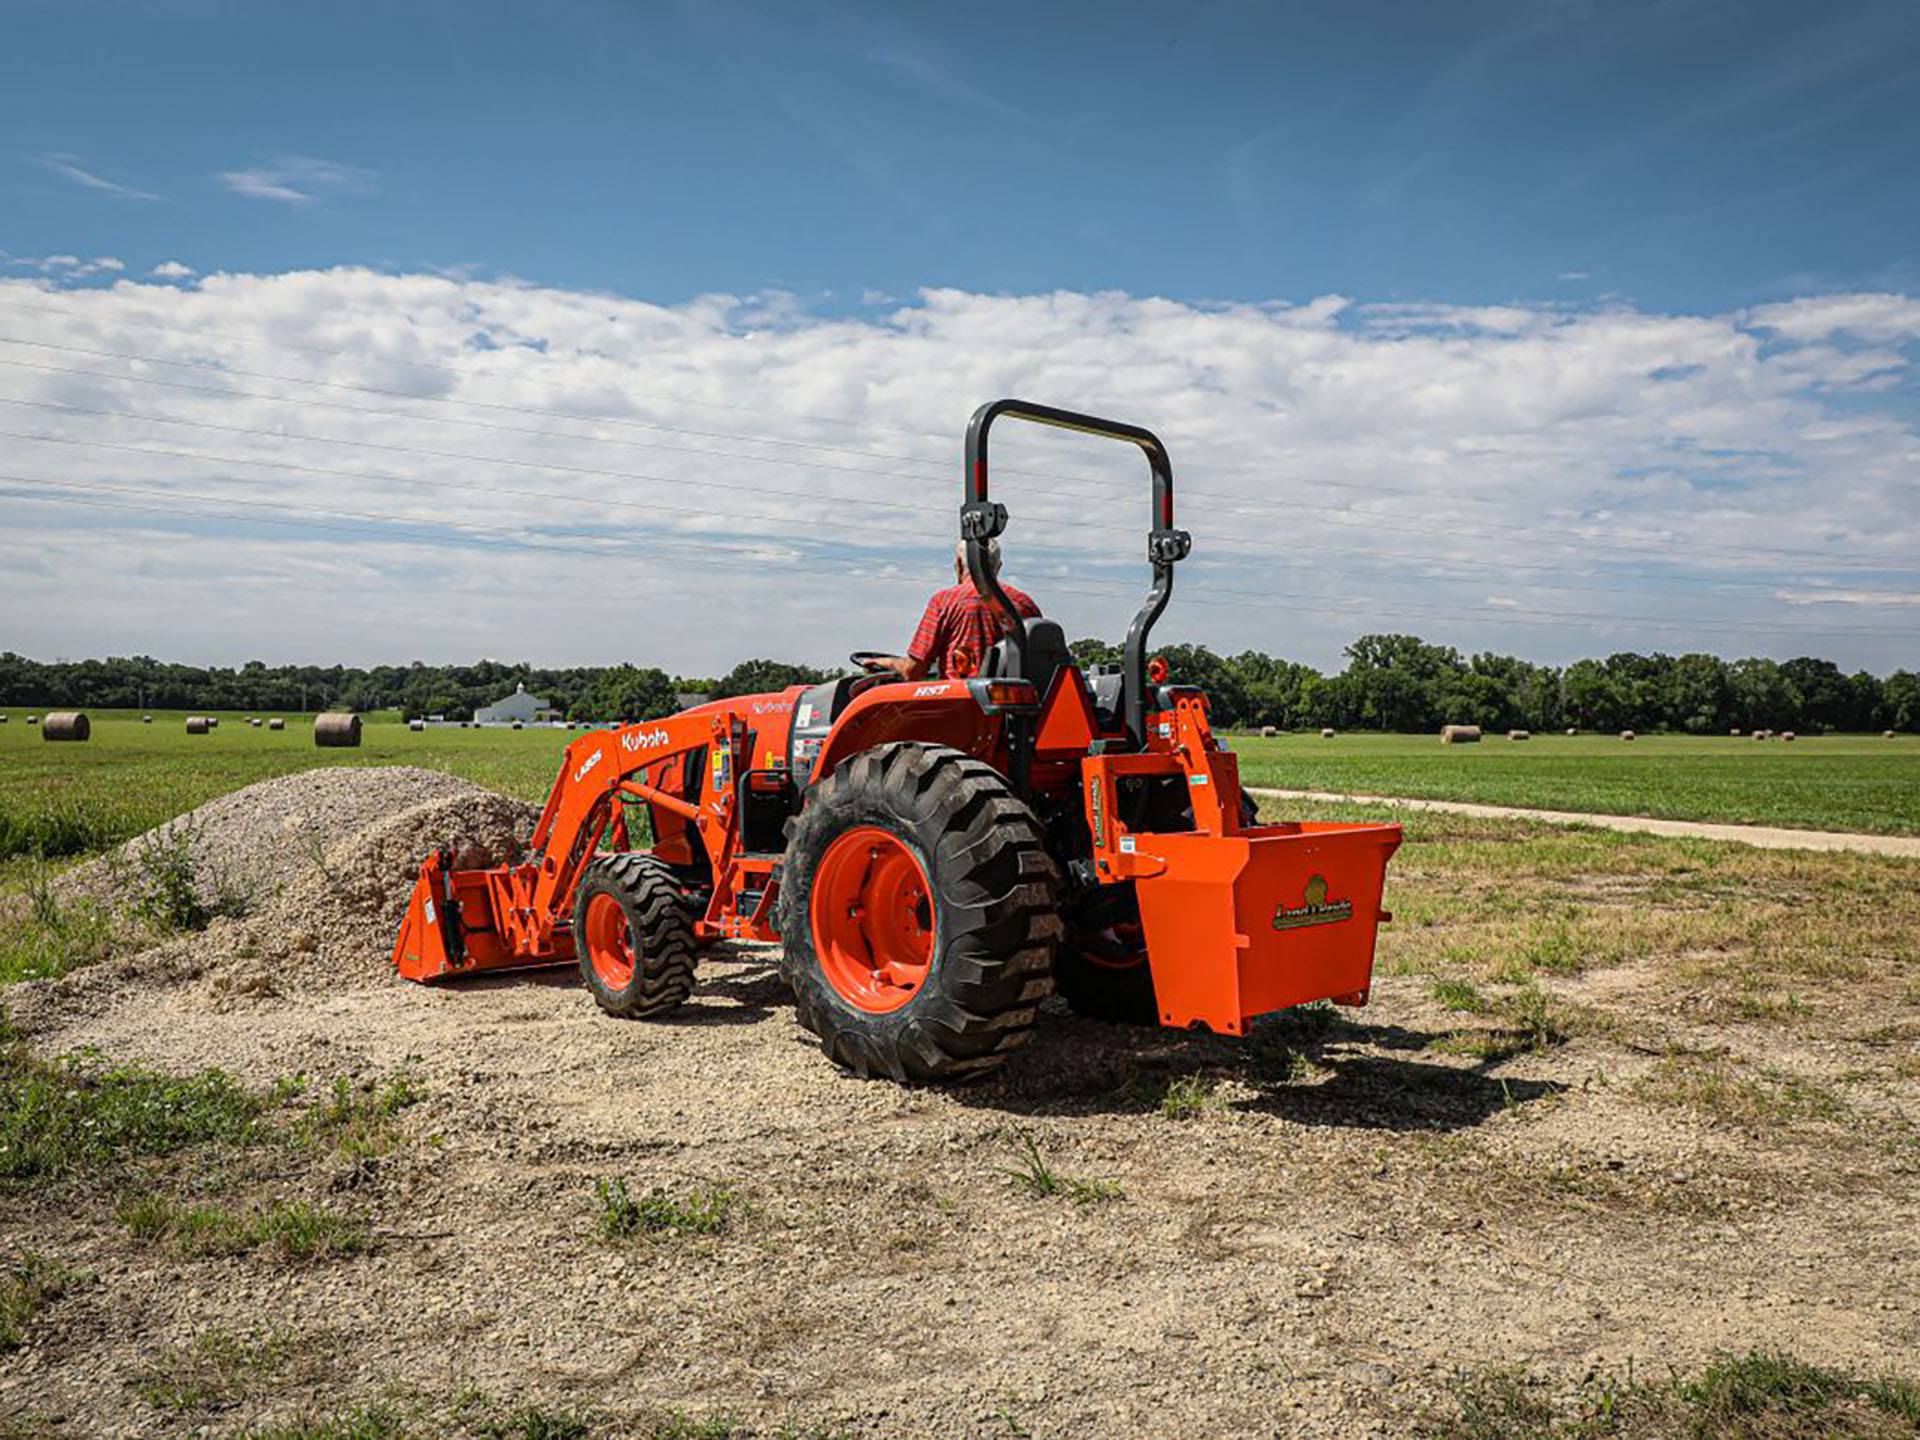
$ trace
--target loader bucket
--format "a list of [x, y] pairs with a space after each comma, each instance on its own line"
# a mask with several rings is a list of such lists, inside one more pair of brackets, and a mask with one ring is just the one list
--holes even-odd
[[1253, 1018], [1272, 1011], [1321, 999], [1362, 1005], [1369, 990], [1386, 863], [1402, 841], [1398, 826], [1304, 822], [1251, 827], [1236, 835], [1146, 833], [1133, 837], [1139, 860], [1166, 868], [1135, 880], [1152, 980], [1163, 1024], [1180, 1028], [1200, 1024], [1218, 1033], [1242, 1035]]
[[455, 870], [447, 852], [435, 852], [421, 866], [392, 955], [397, 971], [407, 980], [422, 981], [481, 970], [512, 968], [535, 962], [518, 959], [502, 942], [492, 920], [491, 886], [507, 874], [506, 870]]

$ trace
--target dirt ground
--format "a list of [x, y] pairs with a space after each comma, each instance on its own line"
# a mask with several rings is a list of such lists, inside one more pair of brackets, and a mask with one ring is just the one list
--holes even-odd
[[[761, 1433], [933, 1436], [1395, 1436], [1421, 1428], [1460, 1369], [1525, 1363], [1549, 1386], [1760, 1346], [1863, 1369], [1910, 1365], [1920, 1350], [1920, 962], [1912, 865], [1850, 856], [1799, 856], [1437, 816], [1414, 818], [1390, 879], [1391, 928], [1372, 1005], [1282, 1017], [1242, 1042], [1094, 1024], [1049, 1005], [1030, 1045], [996, 1081], [954, 1091], [912, 1090], [840, 1075], [796, 1025], [766, 951], [711, 951], [694, 1001], [667, 1020], [622, 1023], [599, 1014], [567, 971], [420, 989], [386, 973], [393, 894], [360, 894], [358, 938], [298, 938], [247, 919], [6, 995], [10, 1018], [39, 1055], [82, 1049], [181, 1072], [216, 1065], [245, 1080], [413, 1077], [424, 1098], [399, 1113], [400, 1142], [383, 1154], [293, 1153], [245, 1172], [247, 1197], [301, 1197], [369, 1220], [367, 1253], [295, 1264], [253, 1255], [196, 1258], [133, 1238], [105, 1198], [0, 1194], [0, 1245], [54, 1254], [89, 1277], [36, 1318], [24, 1348], [0, 1359], [0, 1413], [34, 1413], [69, 1435], [223, 1434], [397, 1394], [535, 1399], [615, 1417], [727, 1415]], [[139, 1378], [210, 1329], [295, 1337], [299, 1356], [197, 1411], [160, 1408]], [[738, 1199], [720, 1233], [602, 1239], [595, 1183], [618, 1176], [637, 1193], [725, 1187]], [[1015, 1177], [1035, 1156], [1082, 1187], [1041, 1195]], [[198, 1177], [158, 1168], [146, 1183], [192, 1193]], [[356, 963], [319, 965], [344, 942]]]

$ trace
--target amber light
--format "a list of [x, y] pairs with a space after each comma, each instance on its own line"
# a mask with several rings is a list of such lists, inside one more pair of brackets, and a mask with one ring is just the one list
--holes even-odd
[[1036, 692], [1031, 683], [1026, 681], [999, 681], [989, 683], [986, 689], [988, 704], [997, 707], [1008, 706], [1031, 705], [1036, 703]]

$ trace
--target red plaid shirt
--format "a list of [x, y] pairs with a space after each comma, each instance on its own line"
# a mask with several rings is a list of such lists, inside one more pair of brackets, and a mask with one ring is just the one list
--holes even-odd
[[[983, 663], [988, 650], [1008, 632], [1004, 616], [968, 582], [938, 591], [930, 600], [908, 648], [908, 656], [915, 661], [938, 664], [943, 675], [951, 675], [955, 669], [953, 658], [958, 651], [965, 651], [975, 671]], [[1042, 612], [1028, 595], [1005, 583], [1002, 587], [1018, 613], [1028, 618], [1040, 616]]]

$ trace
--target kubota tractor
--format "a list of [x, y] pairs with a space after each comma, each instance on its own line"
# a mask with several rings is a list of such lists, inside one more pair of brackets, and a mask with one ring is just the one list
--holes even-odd
[[[668, 717], [584, 734], [570, 743], [523, 864], [459, 871], [446, 851], [424, 861], [393, 956], [402, 976], [418, 980], [574, 961], [600, 1008], [620, 1017], [660, 1016], [690, 997], [700, 947], [720, 939], [778, 942], [799, 1018], [835, 1060], [858, 1073], [924, 1083], [981, 1075], [1026, 1040], [1041, 1001], [1056, 992], [1082, 1015], [1236, 1034], [1269, 1011], [1324, 998], [1355, 1006], [1367, 1000], [1386, 864], [1402, 839], [1394, 824], [1256, 823], [1230, 750], [1210, 732], [1206, 697], [1148, 661], [1148, 639], [1192, 540], [1173, 526], [1173, 477], [1164, 445], [1145, 428], [1003, 399], [980, 407], [967, 430], [960, 530], [973, 583], [1004, 617], [1004, 638], [967, 673], [918, 682], [871, 675], [716, 701]], [[989, 498], [988, 434], [1006, 416], [1136, 444], [1152, 468], [1151, 588], [1128, 633], [1119, 671], [1082, 673], [1055, 621], [1019, 617], [985, 558], [984, 543], [1006, 529], [1007, 509]], [[652, 847], [629, 849], [629, 806], [645, 806]]]

